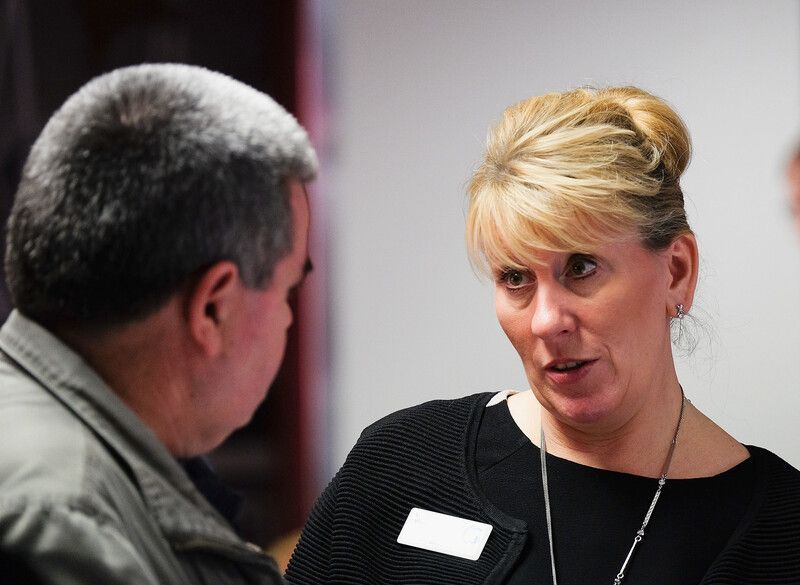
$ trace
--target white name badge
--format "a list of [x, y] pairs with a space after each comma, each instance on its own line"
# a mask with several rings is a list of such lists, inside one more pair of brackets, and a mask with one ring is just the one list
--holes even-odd
[[478, 560], [493, 528], [491, 525], [417, 508], [413, 508], [409, 514], [405, 523], [397, 539], [398, 543], [472, 560]]

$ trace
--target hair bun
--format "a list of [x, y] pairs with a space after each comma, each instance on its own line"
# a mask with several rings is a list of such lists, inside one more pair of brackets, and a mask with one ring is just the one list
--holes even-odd
[[604, 90], [605, 96], [615, 101], [627, 110], [634, 124], [653, 149], [653, 162], [655, 167], [662, 166], [666, 172], [673, 180], [678, 181], [688, 165], [691, 157], [691, 142], [687, 127], [671, 107], [661, 99], [643, 90], [633, 87], [620, 87]]

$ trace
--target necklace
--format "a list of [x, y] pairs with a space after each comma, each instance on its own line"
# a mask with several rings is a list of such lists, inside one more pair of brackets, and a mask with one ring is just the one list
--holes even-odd
[[[681, 387], [681, 406], [678, 420], [662, 470], [654, 496], [646, 513], [641, 526], [637, 532], [619, 571], [613, 580], [613, 585], [620, 585], [625, 576], [625, 572], [634, 554], [637, 547], [644, 537], [645, 531], [667, 479], [668, 473], [676, 446], [678, 434], [683, 420], [686, 397]], [[544, 429], [542, 425], [540, 432], [540, 440], [541, 444], [540, 453], [541, 471], [550, 554], [553, 585], [557, 585], [554, 548], [552, 530], [551, 511], [548, 486], [546, 459], [546, 445]]]

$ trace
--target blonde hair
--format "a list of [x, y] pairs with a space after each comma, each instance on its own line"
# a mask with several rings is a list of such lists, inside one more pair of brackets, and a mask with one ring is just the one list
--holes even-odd
[[678, 235], [689, 232], [679, 180], [690, 159], [691, 147], [688, 132], [680, 117], [662, 100], [634, 86], [595, 90], [584, 88], [530, 98], [509, 107], [489, 134], [485, 159], [470, 181], [467, 239], [470, 256], [476, 266], [498, 265], [522, 268], [530, 250], [589, 251], [596, 245], [635, 236], [650, 250], [664, 249]]

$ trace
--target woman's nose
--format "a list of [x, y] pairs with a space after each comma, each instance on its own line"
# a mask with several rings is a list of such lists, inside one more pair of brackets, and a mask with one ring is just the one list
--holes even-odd
[[531, 305], [533, 309], [530, 326], [534, 336], [545, 339], [571, 332], [575, 330], [575, 319], [571, 306], [568, 292], [558, 285], [541, 286], [537, 289], [534, 301]]

